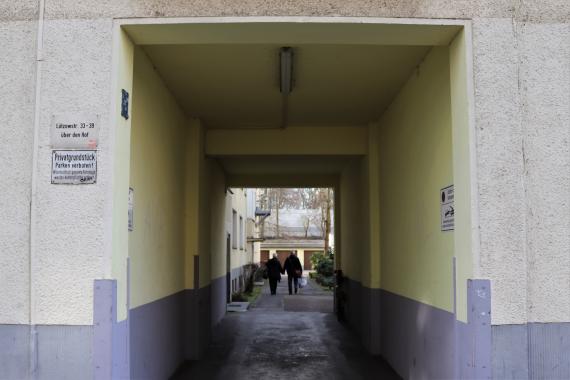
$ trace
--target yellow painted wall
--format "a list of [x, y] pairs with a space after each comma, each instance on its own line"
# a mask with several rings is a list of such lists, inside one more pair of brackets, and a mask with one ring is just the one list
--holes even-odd
[[472, 147], [470, 143], [474, 138], [470, 132], [470, 116], [469, 91], [473, 91], [470, 87], [466, 41], [468, 30], [462, 29], [450, 45], [450, 78], [451, 88], [453, 156], [453, 174], [455, 185], [455, 197], [454, 201], [456, 213], [455, 218], [455, 255], [457, 259], [456, 266], [457, 296], [457, 319], [467, 323], [467, 280], [473, 278], [475, 262], [472, 252], [473, 247], [471, 213], [472, 190], [471, 177], [473, 173], [471, 168], [474, 164], [472, 156]]
[[[211, 155], [249, 155], [253, 154], [260, 155], [329, 155], [355, 155], [366, 154], [368, 145], [367, 141], [368, 131], [366, 126], [338, 126], [324, 127], [305, 126], [301, 127], [290, 127], [283, 129], [275, 129], [243, 130], [216, 129], [208, 131], [206, 137], [206, 154]], [[323, 133], [323, 128], [326, 128], [326, 133]], [[236, 141], [241, 142], [236, 145]]]
[[[202, 167], [201, 162], [201, 144], [202, 126], [198, 120], [190, 120], [186, 137], [185, 162], [185, 216], [185, 289], [194, 289], [194, 284], [195, 256], [200, 257], [200, 199], [201, 171]], [[198, 264], [200, 266], [209, 264], [207, 262]]]
[[225, 184], [225, 175], [218, 163], [213, 160], [208, 160], [207, 164], [209, 175], [209, 203], [211, 219], [210, 220], [210, 231], [211, 245], [210, 249], [211, 255], [210, 259], [211, 271], [207, 280], [200, 280], [200, 285], [204, 286], [208, 284], [210, 278], [214, 279], [222, 277], [226, 275], [226, 239], [227, 233], [231, 233], [231, 219], [227, 219], [226, 189]]
[[452, 260], [454, 253], [454, 232], [440, 232], [440, 189], [453, 183], [452, 145], [450, 95], [449, 52], [447, 47], [434, 47], [416, 71], [412, 75], [380, 120], [380, 163], [381, 253], [381, 287], [389, 291], [449, 311], [453, 310]]
[[127, 318], [127, 266], [128, 244], [128, 201], [131, 123], [132, 118], [124, 119], [121, 115], [120, 103], [121, 89], [126, 90], [131, 96], [131, 114], [133, 110], [133, 73], [134, 45], [127, 35], [118, 27], [114, 36], [114, 53], [117, 58], [117, 71], [113, 89], [115, 96], [114, 145], [113, 203], [112, 250], [111, 277], [117, 280], [117, 319], [121, 321]]
[[363, 274], [363, 285], [372, 288], [379, 289], [381, 286], [381, 211], [379, 194], [380, 192], [381, 180], [378, 174], [380, 171], [380, 129], [378, 123], [372, 123], [369, 127], [369, 143], [368, 154], [363, 166], [364, 191], [365, 199], [363, 203], [363, 217], [367, 219], [366, 228], [366, 247], [367, 257], [363, 257], [363, 268], [366, 268], [366, 273]]
[[134, 230], [129, 233], [129, 251], [131, 270], [131, 307], [136, 307], [167, 296], [184, 289], [184, 194], [185, 146], [187, 123], [185, 116], [141, 49], [135, 48], [133, 92], [137, 95], [133, 102], [130, 165], [130, 185], [134, 190]]
[[365, 188], [366, 182], [363, 176], [366, 171], [366, 157], [354, 158], [347, 165], [343, 171], [340, 180], [340, 226], [335, 226], [335, 229], [340, 228], [339, 258], [341, 258], [341, 268], [346, 276], [355, 281], [361, 282], [369, 277], [365, 275], [367, 267], [364, 266], [369, 257], [367, 237], [367, 213], [365, 213], [368, 202], [365, 195], [367, 190]]
[[209, 284], [211, 273], [211, 262], [210, 258], [212, 241], [211, 230], [212, 209], [210, 205], [211, 199], [211, 174], [213, 169], [210, 162], [205, 158], [203, 149], [204, 137], [204, 127], [198, 119], [189, 121], [185, 155], [186, 164], [185, 171], [185, 236], [186, 240], [185, 251], [185, 288], [194, 289], [195, 257], [198, 257], [198, 285], [202, 287]]

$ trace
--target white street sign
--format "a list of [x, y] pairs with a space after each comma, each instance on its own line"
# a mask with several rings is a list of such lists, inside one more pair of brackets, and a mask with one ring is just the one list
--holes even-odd
[[440, 190], [440, 201], [441, 223], [441, 231], [447, 231], [454, 230], [454, 216], [455, 212], [454, 201], [454, 187], [455, 186], [451, 185], [447, 187]]
[[52, 150], [52, 169], [51, 184], [91, 184], [96, 183], [97, 173], [97, 150]]
[[53, 149], [96, 149], [98, 145], [99, 131], [99, 115], [94, 115], [81, 114], [77, 115], [53, 115], [50, 131], [51, 145]]

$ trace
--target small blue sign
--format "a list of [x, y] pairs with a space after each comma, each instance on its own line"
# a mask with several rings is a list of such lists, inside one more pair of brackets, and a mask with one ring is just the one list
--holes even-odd
[[129, 117], [128, 111], [129, 99], [129, 94], [126, 90], [122, 89], [121, 110], [121, 116], [125, 118], [127, 120]]

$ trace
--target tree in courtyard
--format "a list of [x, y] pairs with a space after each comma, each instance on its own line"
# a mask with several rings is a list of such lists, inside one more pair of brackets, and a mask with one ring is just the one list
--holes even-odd
[[331, 188], [326, 188], [322, 189], [319, 189], [318, 197], [321, 214], [321, 230], [323, 234], [324, 240], [324, 249], [325, 253], [329, 251], [330, 247], [330, 242], [329, 237], [331, 230], [331, 213], [333, 202], [333, 193]]

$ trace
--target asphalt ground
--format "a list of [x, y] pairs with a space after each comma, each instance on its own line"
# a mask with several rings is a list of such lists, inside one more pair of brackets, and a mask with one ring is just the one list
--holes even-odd
[[317, 285], [311, 282], [296, 295], [288, 296], [286, 276], [278, 286], [277, 295], [271, 297], [267, 283], [258, 301], [246, 313], [229, 313], [214, 330], [211, 344], [203, 360], [186, 363], [173, 379], [177, 380], [194, 379], [293, 379], [297, 380], [314, 379], [381, 379], [390, 380], [400, 378], [381, 358], [369, 355], [355, 335], [337, 320], [332, 311], [332, 293], [323, 290]]

